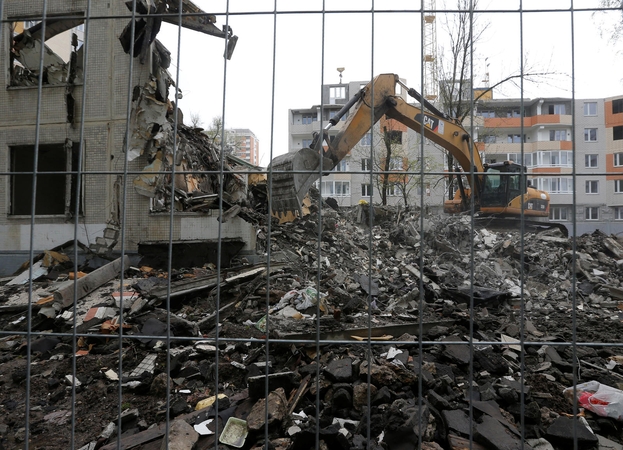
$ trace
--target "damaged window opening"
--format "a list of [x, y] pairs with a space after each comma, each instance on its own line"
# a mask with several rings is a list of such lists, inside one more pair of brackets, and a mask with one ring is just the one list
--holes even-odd
[[70, 85], [82, 82], [83, 61], [84, 19], [83, 14], [77, 14], [75, 18], [56, 18], [52, 17], [47, 19], [45, 26], [45, 36], [43, 36], [43, 25], [40, 21], [26, 18], [22, 19], [14, 19], [11, 23], [12, 43], [9, 61], [9, 69], [10, 73], [9, 86], [18, 87], [38, 86], [41, 51], [41, 43], [44, 42], [44, 55], [42, 81], [43, 85]]
[[[40, 145], [37, 168], [37, 177], [35, 215], [62, 215], [69, 216], [75, 211], [77, 175], [68, 172], [77, 172], [78, 168], [79, 145], [68, 139], [65, 143]], [[10, 214], [15, 216], [30, 215], [32, 210], [32, 189], [35, 149], [34, 145], [11, 146], [10, 151], [11, 170], [13, 174], [10, 181], [11, 193]], [[80, 213], [82, 213], [82, 206], [80, 202]]]

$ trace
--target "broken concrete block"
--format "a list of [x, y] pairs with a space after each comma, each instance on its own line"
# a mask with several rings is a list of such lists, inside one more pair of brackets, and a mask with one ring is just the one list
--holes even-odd
[[247, 417], [247, 423], [249, 430], [257, 431], [263, 428], [266, 423], [266, 403], [267, 401], [268, 417], [268, 427], [281, 425], [287, 416], [287, 400], [283, 388], [278, 388], [278, 389], [270, 393], [267, 399], [263, 398], [257, 401]]
[[360, 411], [368, 405], [368, 387], [370, 391], [370, 397], [374, 398], [377, 392], [377, 388], [372, 384], [361, 383], [353, 386], [353, 406], [355, 410]]
[[456, 432], [462, 435], [468, 436], [471, 434], [472, 430], [471, 422], [468, 415], [464, 411], [460, 410], [443, 410], [441, 414], [447, 426], [448, 430]]
[[[127, 255], [122, 258], [119, 258], [99, 268], [85, 276], [77, 280], [70, 280], [65, 282], [60, 285], [54, 294], [55, 300], [63, 309], [73, 304], [75, 300], [79, 299], [90, 293], [97, 288], [111, 280], [119, 274], [122, 267], [126, 269], [130, 267], [130, 260]], [[77, 286], [77, 299], [74, 298], [75, 283]]]
[[353, 363], [352, 359], [348, 358], [343, 358], [339, 359], [335, 359], [325, 366], [324, 372], [328, 377], [334, 381], [342, 383], [346, 383], [350, 382], [354, 380], [353, 375]]
[[428, 406], [424, 404], [420, 410], [418, 405], [402, 399], [398, 399], [392, 403], [387, 414], [387, 421], [384, 440], [390, 450], [396, 450], [408, 448], [417, 448], [419, 440], [429, 440], [433, 432], [433, 428], [429, 428], [429, 423], [432, 419]]
[[162, 441], [161, 450], [186, 450], [194, 448], [195, 444], [199, 437], [199, 435], [190, 424], [183, 420], [174, 420], [171, 424], [169, 429], [168, 438]]
[[518, 436], [510, 432], [508, 428], [503, 425], [497, 420], [492, 417], [487, 415], [483, 415], [481, 423], [476, 424], [475, 429], [475, 434], [476, 440], [483, 443], [489, 448], [499, 450], [522, 450], [521, 440]]
[[394, 371], [388, 367], [384, 365], [370, 364], [369, 369], [367, 361], [363, 361], [360, 367], [360, 378], [363, 380], [367, 380], [368, 370], [372, 381], [377, 387], [388, 386], [392, 384], [396, 381], [397, 377]]
[[580, 449], [590, 448], [596, 445], [599, 441], [596, 435], [589, 429], [584, 421], [564, 416], [560, 416], [546, 429], [546, 437], [552, 444], [564, 446], [568, 448], [573, 448], [574, 444], [574, 432], [577, 439], [577, 444]]
[[622, 445], [604, 437], [605, 436], [597, 435], [597, 437], [599, 441], [599, 450], [623, 450], [623, 445]]
[[[443, 355], [452, 361], [458, 364], [468, 364], [471, 359], [471, 351], [470, 346], [467, 342], [464, 344], [450, 344], [444, 345]], [[442, 341], [451, 341], [456, 342], [462, 340], [459, 336], [446, 336], [439, 340]]]

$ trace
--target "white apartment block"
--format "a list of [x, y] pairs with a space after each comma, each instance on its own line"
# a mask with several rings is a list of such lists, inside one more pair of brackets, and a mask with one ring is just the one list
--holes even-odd
[[506, 160], [523, 161], [534, 186], [550, 193], [550, 221], [565, 222], [571, 232], [574, 218], [576, 223], [576, 235], [590, 233], [598, 229], [608, 234], [623, 234], [623, 96], [602, 99], [541, 98], [535, 99], [489, 100], [478, 102], [474, 124], [474, 138], [486, 162]]

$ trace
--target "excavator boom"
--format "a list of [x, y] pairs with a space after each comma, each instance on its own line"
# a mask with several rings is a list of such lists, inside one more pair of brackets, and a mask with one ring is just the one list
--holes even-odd
[[[290, 221], [301, 214], [302, 201], [312, 184], [324, 173], [334, 168], [370, 130], [384, 116], [396, 120], [446, 149], [455, 159], [465, 174], [474, 174], [470, 188], [464, 188], [459, 177], [460, 192], [457, 190], [457, 200], [445, 202], [444, 211], [452, 213], [468, 210], [469, 200], [473, 192], [476, 209], [487, 208], [489, 213], [505, 213], [512, 206], [512, 215], [519, 215], [525, 210], [527, 215], [547, 216], [549, 209], [549, 195], [526, 186], [525, 175], [518, 164], [511, 162], [495, 164], [496, 183], [485, 183], [488, 166], [483, 165], [479, 154], [473, 145], [469, 134], [458, 121], [445, 115], [424, 99], [416, 91], [405, 86], [396, 74], [381, 74], [363, 88], [332, 118], [322, 132], [314, 137], [311, 148], [307, 148], [275, 158], [269, 167], [272, 183], [270, 195], [272, 214], [284, 222]], [[396, 91], [396, 84], [403, 86], [409, 95], [419, 101], [425, 109], [407, 103]], [[343, 116], [348, 113], [346, 121], [333, 139], [329, 139], [327, 131], [338, 123]]]

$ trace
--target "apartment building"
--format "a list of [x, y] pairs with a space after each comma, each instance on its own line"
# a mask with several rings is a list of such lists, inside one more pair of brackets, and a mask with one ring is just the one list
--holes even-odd
[[230, 130], [233, 143], [234, 150], [233, 152], [235, 156], [253, 165], [257, 166], [260, 164], [259, 141], [253, 132], [249, 129], [236, 128]]
[[[422, 203], [433, 210], [442, 211], [445, 185], [443, 174], [444, 157], [442, 150], [425, 139], [423, 153], [421, 135], [392, 119], [382, 118], [352, 149], [348, 155], [328, 174], [324, 175], [316, 184], [324, 198], [333, 197], [341, 207], [356, 205], [362, 200], [379, 204], [382, 200], [383, 175], [377, 172], [384, 172], [387, 166], [390, 173], [386, 193], [386, 200], [389, 205], [405, 204], [418, 206]], [[323, 85], [323, 98], [328, 103], [289, 110], [289, 151], [294, 152], [311, 145], [314, 133], [319, 133], [345, 104], [362, 88], [368, 84], [367, 80], [344, 83]], [[386, 167], [386, 149], [382, 130], [386, 130], [391, 134], [392, 148], [392, 155]], [[352, 109], [329, 131], [330, 137], [334, 137], [343, 127]], [[397, 94], [409, 102], [413, 101], [397, 86]], [[422, 169], [426, 173], [422, 177]]]
[[606, 233], [623, 234], [623, 97], [613, 97], [605, 99], [586, 99], [550, 98], [498, 100], [490, 99], [478, 102], [474, 124], [474, 138], [485, 162], [508, 160], [523, 161], [533, 185], [550, 193], [550, 217], [552, 221], [568, 222], [571, 230], [574, 218], [577, 224], [576, 234], [590, 233], [598, 229]]

